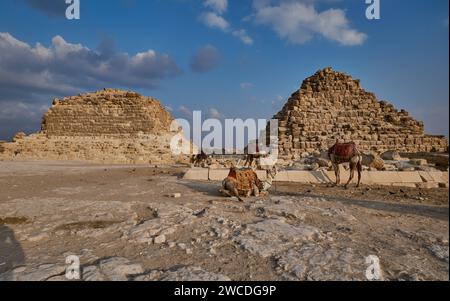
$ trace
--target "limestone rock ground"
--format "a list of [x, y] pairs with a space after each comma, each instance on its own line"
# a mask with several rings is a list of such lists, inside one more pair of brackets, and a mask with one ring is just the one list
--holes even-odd
[[[448, 252], [449, 223], [448, 188], [425, 190], [414, 188], [364, 187], [347, 190], [331, 187], [278, 183], [267, 198], [248, 198], [245, 203], [221, 197], [217, 192], [219, 183], [186, 181], [179, 178], [184, 169], [180, 167], [120, 166], [85, 165], [51, 162], [0, 162], [0, 280], [65, 280], [66, 256], [79, 255], [84, 280], [130, 280], [145, 281], [168, 280], [365, 280], [366, 257], [373, 254], [379, 257], [384, 280], [449, 280]], [[181, 193], [181, 198], [171, 198], [170, 193]]]

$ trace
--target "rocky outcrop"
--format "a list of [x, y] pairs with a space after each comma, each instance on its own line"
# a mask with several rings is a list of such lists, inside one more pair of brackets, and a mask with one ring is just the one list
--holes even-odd
[[448, 142], [445, 137], [428, 135], [424, 134], [424, 124], [414, 119], [404, 110], [399, 111], [392, 105], [384, 101], [379, 101], [374, 94], [366, 91], [362, 88], [359, 81], [346, 74], [334, 71], [330, 68], [325, 68], [305, 80], [300, 89], [293, 94], [281, 111], [273, 117], [279, 120], [279, 145], [281, 157], [287, 159], [297, 158], [304, 152], [312, 152], [319, 149], [326, 149], [338, 140], [345, 141], [355, 141], [360, 149], [381, 152], [394, 149], [400, 152], [428, 152], [432, 151], [443, 152], [448, 150]]
[[16, 134], [12, 143], [3, 143], [0, 149], [0, 159], [7, 160], [27, 160], [31, 159], [88, 161], [98, 163], [127, 163], [134, 164], [145, 163], [155, 164], [184, 162], [188, 159], [184, 156], [173, 155], [170, 147], [170, 143], [174, 135], [181, 133], [178, 129], [171, 131], [172, 116], [165, 109], [158, 100], [142, 96], [137, 93], [113, 89], [105, 90], [54, 100], [53, 105], [44, 116], [40, 132], [27, 136], [23, 133]]

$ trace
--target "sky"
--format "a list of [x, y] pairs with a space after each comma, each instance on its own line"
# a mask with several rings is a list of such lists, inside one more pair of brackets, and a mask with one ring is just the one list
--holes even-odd
[[42, 116], [51, 105], [53, 98], [94, 91], [107, 87], [134, 90], [144, 95], [158, 98], [176, 118], [192, 117], [192, 110], [201, 110], [204, 118], [271, 118], [301, 85], [302, 81], [320, 69], [330, 66], [335, 70], [347, 73], [360, 80], [365, 89], [375, 93], [378, 98], [393, 103], [397, 108], [409, 111], [414, 118], [424, 121], [427, 133], [449, 135], [449, 0], [380, 0], [380, 20], [367, 20], [365, 0], [80, 0], [80, 20], [68, 20], [65, 13], [67, 6], [64, 0], [1, 0], [0, 5], [0, 140], [9, 140], [17, 131], [31, 133], [39, 130]]

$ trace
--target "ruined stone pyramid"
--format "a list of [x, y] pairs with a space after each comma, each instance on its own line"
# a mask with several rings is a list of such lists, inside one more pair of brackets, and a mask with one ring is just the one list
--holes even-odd
[[139, 134], [146, 134], [165, 133], [169, 132], [170, 126], [173, 119], [169, 112], [168, 113], [158, 100], [150, 97], [144, 97], [137, 93], [114, 89], [105, 89], [93, 93], [81, 94], [77, 96], [66, 97], [62, 99], [55, 99], [52, 106], [44, 116], [42, 124], [42, 132], [49, 136], [105, 136], [112, 137], [135, 136]]
[[273, 117], [279, 120], [279, 148], [281, 157], [292, 159], [305, 152], [312, 152], [316, 150], [326, 149], [338, 140], [343, 141], [355, 141], [361, 150], [371, 150], [380, 152], [393, 149], [403, 152], [436, 151], [448, 151], [448, 140], [443, 136], [424, 135], [424, 124], [414, 119], [404, 110], [399, 111], [392, 105], [384, 101], [378, 101], [373, 93], [365, 91], [361, 86], [359, 81], [346, 74], [334, 71], [329, 67], [319, 71], [312, 76], [304, 80], [300, 89], [293, 94], [283, 108]]
[[133, 92], [114, 89], [105, 89], [100, 91], [54, 100], [53, 105], [44, 116], [40, 132], [27, 136], [22, 133], [18, 133], [11, 143], [3, 143], [0, 152], [0, 159], [7, 160], [57, 160], [86, 161], [96, 163], [157, 164], [165, 164], [188, 161], [187, 156], [173, 154], [170, 145], [172, 138], [177, 135], [184, 137], [179, 129], [171, 131], [172, 116], [161, 104], [158, 100], [149, 97], [145, 97]]

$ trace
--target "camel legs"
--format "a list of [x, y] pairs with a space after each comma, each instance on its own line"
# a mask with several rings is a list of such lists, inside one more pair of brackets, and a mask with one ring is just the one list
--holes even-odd
[[256, 167], [257, 169], [261, 169], [261, 160], [262, 159], [258, 158], [256, 160]]
[[346, 183], [345, 188], [348, 188], [349, 183], [350, 184], [354, 177], [355, 172], [357, 165], [356, 163], [350, 163], [350, 176], [348, 182]]
[[240, 198], [239, 192], [234, 183], [230, 181], [224, 180], [222, 183], [222, 189], [219, 191], [223, 194], [228, 197], [237, 197], [240, 202], [244, 202], [241, 197]]
[[237, 197], [240, 202], [244, 202], [244, 200], [240, 197], [238, 192], [237, 189], [234, 189], [230, 191], [226, 189], [220, 189], [220, 193], [227, 197]]
[[[359, 187], [361, 182], [362, 172], [362, 159], [361, 155], [357, 155], [352, 157], [349, 161], [350, 167], [350, 176], [348, 181], [345, 185], [345, 188], [348, 188], [349, 185], [352, 181], [354, 177], [356, 170], [358, 173], [358, 182], [357, 187]], [[339, 163], [337, 163], [341, 161], [337, 160], [334, 156], [331, 156], [332, 165], [335, 172], [336, 179], [336, 183], [335, 186], [338, 186], [340, 183], [340, 172]]]
[[253, 185], [253, 195], [256, 197], [260, 196], [260, 191], [258, 187], [259, 186]]
[[247, 166], [251, 168], [253, 165], [255, 158], [253, 155], [247, 155], [246, 160], [244, 164], [244, 167], [248, 167]]
[[362, 160], [359, 160], [357, 164], [358, 178], [358, 182], [357, 187], [361, 186], [360, 185], [362, 173]]
[[335, 172], [336, 182], [335, 184], [336, 186], [340, 184], [340, 173], [339, 164], [333, 163], [333, 168]]

